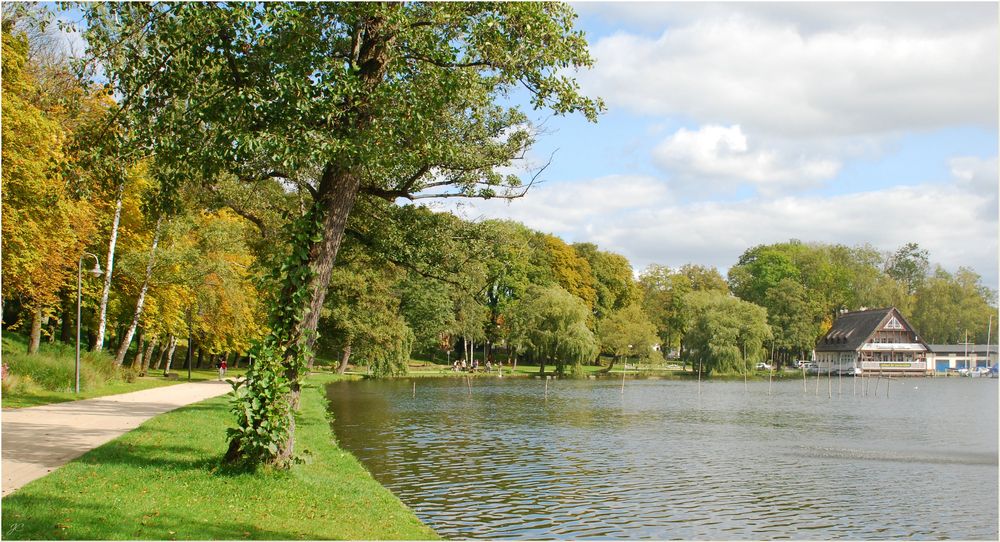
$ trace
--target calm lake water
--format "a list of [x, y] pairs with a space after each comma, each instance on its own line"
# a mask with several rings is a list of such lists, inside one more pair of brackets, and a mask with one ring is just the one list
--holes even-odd
[[942, 378], [893, 379], [886, 398], [886, 380], [881, 380], [876, 398], [872, 379], [867, 398], [860, 393], [860, 379], [821, 378], [818, 393], [812, 376], [804, 393], [801, 379], [774, 383], [768, 395], [768, 382], [705, 382], [701, 386], [691, 381], [627, 380], [623, 396], [620, 379], [549, 381], [547, 398], [543, 379], [477, 378], [468, 383], [463, 379], [424, 379], [410, 380], [348, 382], [331, 384], [328, 393], [335, 419], [333, 426], [341, 445], [355, 454], [374, 475], [442, 536], [451, 538], [588, 539], [998, 539], [998, 381], [994, 379]]

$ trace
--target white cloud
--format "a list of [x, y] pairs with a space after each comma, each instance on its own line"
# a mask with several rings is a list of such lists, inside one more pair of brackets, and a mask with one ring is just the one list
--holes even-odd
[[537, 230], [562, 236], [571, 241], [588, 240], [596, 224], [615, 217], [622, 219], [644, 209], [668, 204], [672, 198], [665, 184], [651, 177], [615, 175], [596, 179], [576, 182], [558, 182], [542, 184], [531, 189], [525, 197], [510, 201], [498, 199], [440, 202], [437, 207], [453, 211], [467, 219], [494, 218], [507, 218], [517, 220]]
[[699, 189], [704, 189], [706, 179], [717, 189], [743, 183], [753, 183], [762, 194], [773, 195], [781, 188], [811, 186], [834, 177], [840, 169], [840, 163], [834, 160], [809, 158], [803, 155], [787, 156], [773, 149], [758, 148], [749, 144], [746, 136], [739, 125], [728, 126], [706, 125], [695, 131], [680, 129], [665, 140], [653, 150], [653, 161], [673, 174], [674, 180], [687, 187], [697, 184]]
[[984, 193], [996, 193], [998, 189], [998, 161], [997, 157], [985, 159], [978, 157], [955, 157], [949, 163], [953, 177], [958, 181], [960, 185], [968, 187], [968, 189]]
[[751, 133], [789, 138], [824, 138], [832, 136], [894, 133], [970, 123], [994, 126], [997, 118], [997, 32], [995, 24], [931, 32], [879, 20], [808, 34], [791, 22], [734, 14], [722, 18], [693, 20], [651, 37], [621, 32], [598, 40], [592, 47], [597, 66], [579, 77], [585, 93], [604, 97], [611, 108], [623, 108], [642, 114], [686, 116], [701, 124], [740, 124]]

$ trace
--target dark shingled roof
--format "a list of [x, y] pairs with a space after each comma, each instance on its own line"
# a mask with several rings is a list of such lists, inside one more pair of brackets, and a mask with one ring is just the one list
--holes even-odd
[[879, 328], [881, 324], [894, 309], [890, 308], [851, 312], [840, 315], [833, 324], [830, 330], [817, 344], [815, 350], [820, 351], [856, 351]]
[[928, 345], [930, 351], [936, 354], [957, 354], [964, 355], [966, 351], [970, 354], [974, 353], [981, 356], [985, 356], [988, 351], [991, 354], [996, 354], [1000, 349], [997, 345], [973, 344], [970, 343], [968, 346], [961, 344], [950, 345], [940, 344], [932, 344]]

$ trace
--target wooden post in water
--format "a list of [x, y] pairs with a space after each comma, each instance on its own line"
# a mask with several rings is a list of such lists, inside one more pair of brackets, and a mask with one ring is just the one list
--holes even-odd
[[842, 380], [843, 372], [841, 368], [838, 373], [838, 396], [842, 395]]
[[857, 397], [857, 385], [858, 375], [852, 375], [853, 377], [853, 383], [852, 388], [853, 392], [853, 396]]
[[698, 388], [699, 400], [701, 396], [701, 381], [702, 363], [700, 359], [699, 361], [698, 374]]
[[412, 397], [415, 398], [415, 380], [412, 382], [413, 386]]
[[828, 398], [832, 398], [832, 377], [833, 376], [828, 373]]
[[743, 367], [744, 377], [745, 393], [748, 393], [748, 385], [747, 381], [749, 369], [747, 363], [746, 358], [745, 345], [743, 345], [743, 358], [742, 363]]
[[803, 384], [803, 391], [804, 395], [807, 394], [807, 384], [806, 375], [805, 364], [801, 365], [802, 370]]
[[889, 385], [891, 381], [891, 376], [887, 377], [886, 396], [887, 400], [889, 397]]
[[627, 356], [623, 364], [622, 371], [621, 392], [623, 395], [624, 393], [625, 381], [625, 374], [627, 366], [627, 358], [628, 360]]
[[544, 397], [547, 402], [547, 396], [548, 382], [548, 378], [547, 376], [543, 377], [545, 378]]
[[[771, 390], [773, 378], [773, 372], [774, 370], [773, 365], [769, 371], [769, 381], [768, 394], [770, 397], [771, 393]], [[771, 361], [773, 364], [773, 359]]]
[[881, 376], [882, 375], [878, 375], [876, 379], [876, 385], [873, 396], [875, 398], [877, 398], [877, 394], [880, 382]]
[[471, 382], [471, 376], [467, 376], [466, 379], [467, 379], [468, 393], [471, 398], [472, 393]]
[[815, 382], [815, 388], [814, 395], [818, 397], [819, 381], [821, 371], [817, 363], [817, 370]]

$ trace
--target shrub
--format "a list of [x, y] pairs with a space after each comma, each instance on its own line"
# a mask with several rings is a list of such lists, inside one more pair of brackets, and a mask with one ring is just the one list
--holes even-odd
[[[23, 337], [7, 332], [3, 338], [3, 355], [9, 371], [8, 379], [18, 378], [19, 386], [29, 385], [49, 391], [72, 391], [75, 386], [75, 346], [59, 343], [43, 343], [36, 355], [26, 355], [27, 342]], [[108, 353], [81, 352], [81, 390], [98, 387], [122, 379]], [[5, 379], [4, 391], [9, 392], [7, 383]], [[11, 390], [15, 389], [12, 384]]]

